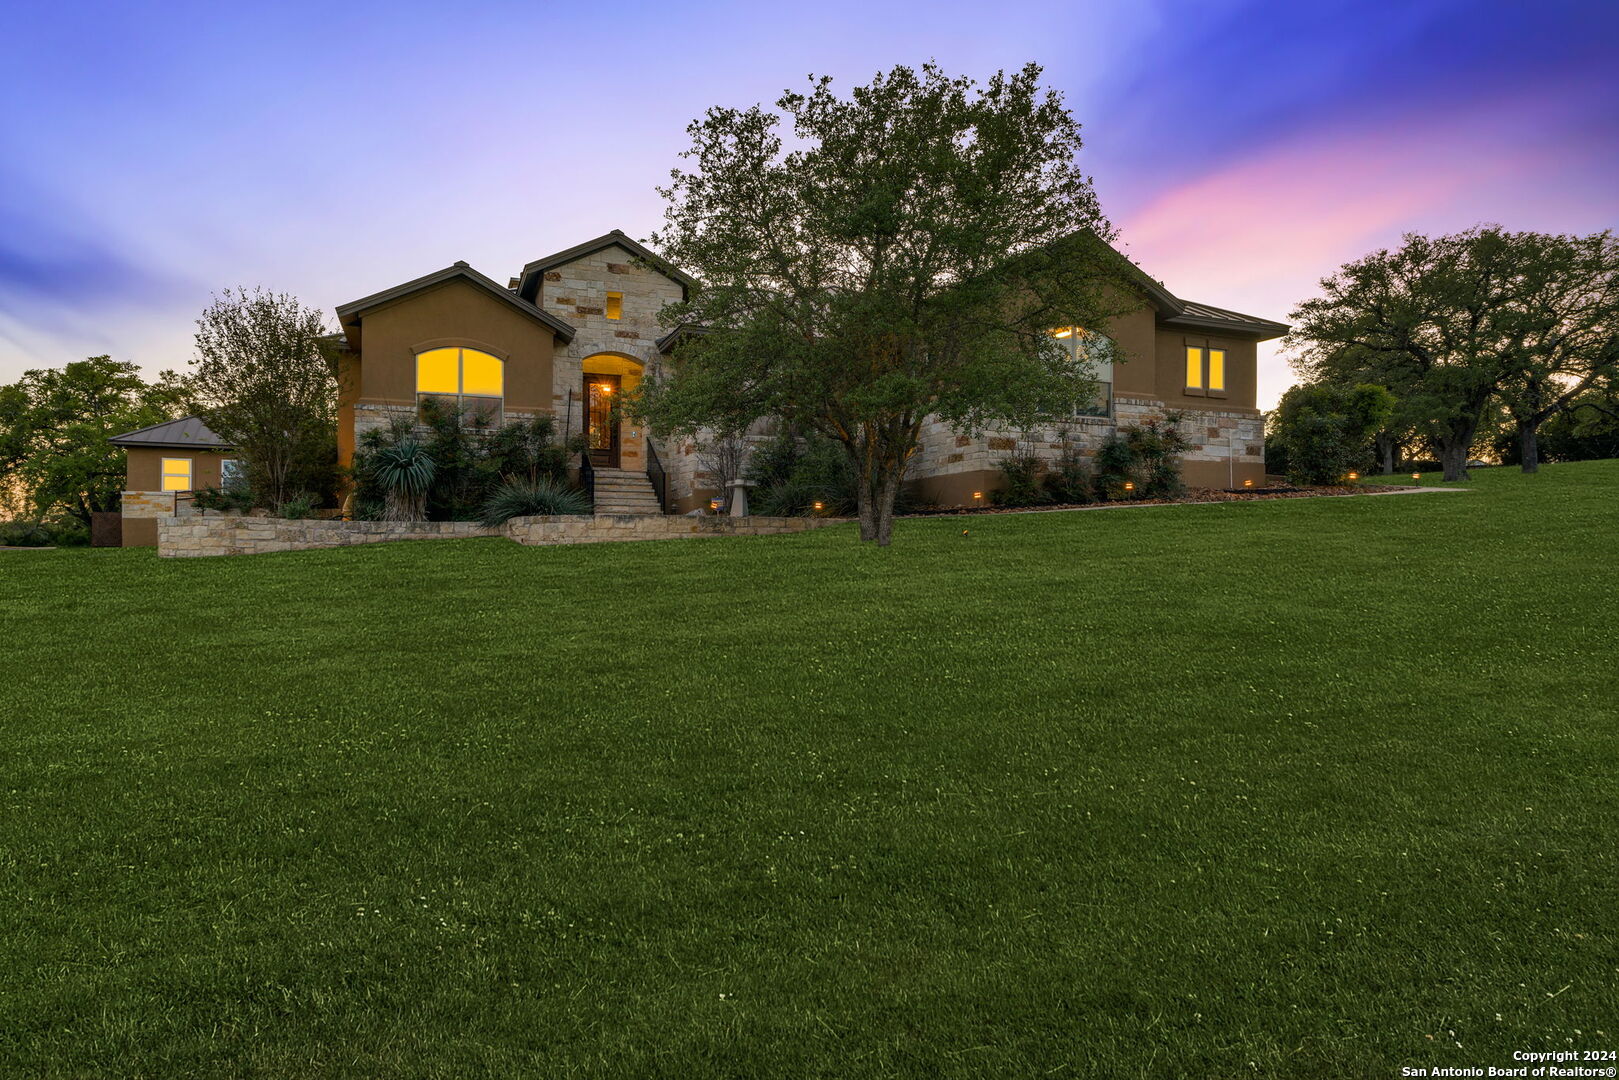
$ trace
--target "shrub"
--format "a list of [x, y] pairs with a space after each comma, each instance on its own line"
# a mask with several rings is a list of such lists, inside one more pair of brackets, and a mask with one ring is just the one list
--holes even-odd
[[1046, 494], [1051, 502], [1070, 505], [1084, 504], [1093, 500], [1093, 479], [1091, 471], [1079, 453], [1076, 445], [1065, 438], [1062, 450], [1056, 462], [1047, 469], [1043, 481]]
[[230, 513], [245, 513], [252, 509], [255, 501], [251, 489], [244, 485], [235, 485], [225, 488], [209, 487], [196, 490], [193, 494], [193, 505], [197, 510], [212, 510]]
[[436, 472], [435, 461], [413, 437], [407, 437], [373, 452], [368, 459], [368, 469], [384, 495], [384, 519], [394, 521], [419, 521], [425, 519], [427, 497]]
[[43, 547], [52, 546], [54, 538], [50, 529], [41, 522], [20, 520], [0, 522], [0, 546], [15, 547]]
[[1137, 426], [1116, 431], [1104, 440], [1094, 457], [1095, 471], [1093, 489], [1099, 499], [1156, 498], [1173, 498], [1183, 494], [1185, 489], [1180, 472], [1180, 458], [1191, 445], [1178, 428], [1183, 414], [1171, 412], [1160, 418], [1152, 418]]
[[484, 504], [480, 521], [486, 526], [497, 527], [516, 517], [544, 515], [582, 515], [591, 513], [591, 504], [583, 492], [553, 478], [544, 476], [533, 480], [517, 478], [502, 483]]
[[298, 520], [310, 517], [316, 508], [318, 499], [308, 492], [299, 492], [285, 500], [279, 508], [278, 513], [281, 518], [291, 520]]
[[1288, 478], [1297, 485], [1320, 485], [1338, 483], [1354, 468], [1366, 469], [1372, 461], [1372, 438], [1392, 416], [1395, 400], [1386, 388], [1366, 383], [1350, 387], [1327, 384], [1295, 386], [1284, 394], [1278, 406], [1275, 421], [1275, 438], [1285, 452]]
[[1029, 448], [1025, 447], [998, 462], [998, 466], [1005, 480], [1004, 488], [990, 492], [991, 501], [994, 505], [1006, 507], [1025, 507], [1048, 504], [1052, 499], [1044, 484], [1045, 463]]

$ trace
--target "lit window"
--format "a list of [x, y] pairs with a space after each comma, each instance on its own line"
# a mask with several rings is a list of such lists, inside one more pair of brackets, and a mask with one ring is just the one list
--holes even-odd
[[606, 319], [621, 320], [623, 295], [619, 292], [608, 292], [606, 295], [605, 312]]
[[1208, 352], [1208, 368], [1207, 389], [1212, 390], [1225, 390], [1225, 350], [1210, 348]]
[[246, 470], [238, 459], [221, 459], [221, 487], [227, 490], [238, 488], [246, 483]]
[[1087, 401], [1076, 403], [1073, 410], [1075, 415], [1105, 417], [1112, 415], [1112, 394], [1114, 355], [1114, 343], [1106, 335], [1079, 327], [1062, 327], [1050, 332], [1066, 350], [1071, 365], [1083, 368], [1096, 384], [1092, 397]]
[[417, 401], [432, 397], [443, 406], [463, 409], [493, 423], [501, 423], [503, 401], [504, 363], [497, 357], [469, 348], [450, 347], [427, 350], [417, 355]]
[[1190, 389], [1200, 389], [1204, 387], [1203, 374], [1203, 349], [1199, 347], [1186, 347], [1186, 387]]
[[166, 458], [162, 459], [162, 490], [166, 492], [175, 491], [192, 491], [192, 460], [188, 458]]

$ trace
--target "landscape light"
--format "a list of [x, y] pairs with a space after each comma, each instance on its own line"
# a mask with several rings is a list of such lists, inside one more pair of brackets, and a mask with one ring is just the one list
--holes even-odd
[[1244, 480], [1243, 485], [1246, 488], [1253, 488], [1253, 480], [1250, 478]]
[[1412, 474], [1412, 479], [1417, 480], [1421, 479], [1421, 472], [1416, 472]]
[[1348, 479], [1352, 480], [1358, 480], [1359, 476], [1358, 472], [1354, 471], [1350, 471], [1348, 474]]
[[1133, 481], [1126, 481], [1123, 486], [1125, 491], [1133, 491], [1135, 486]]
[[716, 498], [710, 500], [709, 506], [711, 510], [719, 510], [722, 502]]
[[823, 503], [819, 501], [813, 503], [813, 509], [820, 512], [823, 508]]
[[983, 493], [980, 491], [976, 491], [972, 493], [972, 498], [975, 500], [981, 499], [983, 497]]

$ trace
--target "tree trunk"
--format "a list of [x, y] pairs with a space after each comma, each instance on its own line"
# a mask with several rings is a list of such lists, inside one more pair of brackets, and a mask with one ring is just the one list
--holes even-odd
[[883, 475], [879, 489], [876, 510], [876, 534], [875, 539], [878, 546], [886, 547], [891, 544], [894, 518], [894, 508], [900, 482], [899, 472], [897, 469]]
[[1391, 475], [1395, 472], [1397, 461], [1398, 440], [1389, 435], [1381, 434], [1376, 437], [1376, 443], [1381, 473], [1385, 475]]
[[1521, 472], [1526, 473], [1537, 473], [1539, 466], [1538, 437], [1538, 422], [1533, 418], [1518, 421], [1518, 432], [1521, 462]]
[[1466, 465], [1471, 447], [1471, 441], [1452, 438], [1446, 438], [1440, 441], [1439, 447], [1444, 481], [1465, 481], [1468, 477]]

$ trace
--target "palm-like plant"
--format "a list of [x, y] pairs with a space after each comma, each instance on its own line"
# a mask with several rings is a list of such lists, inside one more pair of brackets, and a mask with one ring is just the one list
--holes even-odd
[[511, 478], [499, 486], [483, 506], [482, 523], [489, 527], [498, 527], [514, 517], [542, 515], [563, 515], [586, 514], [591, 512], [591, 503], [582, 491], [567, 486], [551, 478], [542, 476], [534, 480]]
[[386, 507], [383, 519], [393, 521], [420, 521], [425, 519], [426, 498], [434, 477], [435, 464], [432, 458], [413, 437], [405, 437], [390, 445], [379, 448], [372, 453], [369, 467], [373, 477], [384, 493]]

